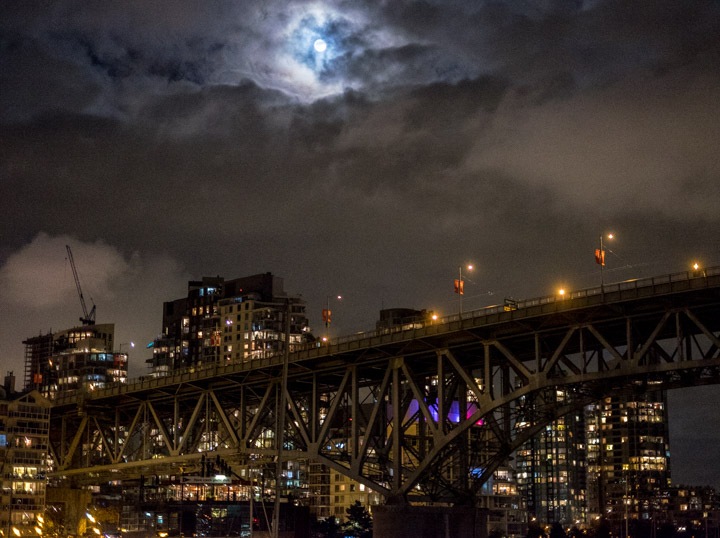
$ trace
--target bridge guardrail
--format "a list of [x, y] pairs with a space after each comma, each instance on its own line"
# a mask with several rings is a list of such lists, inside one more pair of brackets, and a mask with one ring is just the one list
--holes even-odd
[[[595, 287], [571, 291], [562, 296], [557, 294], [515, 301], [512, 310], [517, 311], [529, 308], [576, 299], [645, 288], [654, 290], [657, 286], [720, 275], [720, 265], [692, 271], [685, 271], [639, 279], [628, 280]], [[124, 385], [118, 385], [93, 391], [96, 395], [110, 396], [136, 390], [147, 389], [166, 384], [170, 381], [179, 382], [192, 379], [196, 380], [198, 374], [205, 374], [204, 377], [237, 371], [239, 365], [243, 365], [242, 369], [253, 369], [258, 362], [232, 360], [224, 364], [214, 363], [194, 366], [174, 371], [171, 375], [160, 377], [143, 376], [130, 380]], [[410, 330], [432, 326], [446, 325], [462, 320], [495, 315], [507, 311], [505, 305], [494, 305], [483, 308], [442, 317], [429, 322], [417, 320], [412, 323], [413, 329], [401, 327], [360, 332], [352, 335], [331, 339], [326, 342], [317, 342], [294, 345], [293, 352], [308, 351], [319, 348], [326, 348], [386, 335], [400, 333]], [[262, 359], [265, 363], [282, 360], [283, 353], [270, 353]], [[77, 392], [55, 398], [54, 402], [58, 404], [78, 398]]]
[[[686, 271], [641, 279], [637, 279], [569, 292], [562, 296], [557, 294], [516, 301], [513, 310], [517, 310], [575, 299], [612, 293], [618, 291], [632, 290], [642, 288], [654, 288], [658, 285], [681, 281], [720, 275], [720, 265], [702, 270], [694, 271]], [[423, 327], [430, 325], [440, 325], [463, 319], [469, 319], [497, 314], [506, 311], [506, 307], [502, 305], [493, 305], [486, 307], [466, 312], [442, 317], [429, 323], [420, 321], [415, 322]], [[330, 340], [326, 345], [340, 344], [408, 330], [401, 327], [396, 328], [370, 331]], [[305, 350], [314, 346], [305, 344]]]

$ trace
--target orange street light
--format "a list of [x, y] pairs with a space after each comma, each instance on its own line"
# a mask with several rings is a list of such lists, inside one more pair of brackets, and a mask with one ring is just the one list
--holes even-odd
[[[331, 316], [332, 312], [330, 308], [330, 302], [331, 296], [327, 294], [326, 299], [326, 307], [322, 313], [322, 317], [326, 327], [326, 337], [330, 338], [329, 337], [329, 326], [331, 322]], [[343, 296], [338, 294], [335, 299], [339, 301], [343, 299]]]
[[[454, 286], [454, 290], [457, 295], [458, 293], [459, 301], [459, 314], [462, 315], [462, 301], [464, 293], [464, 282], [462, 273], [463, 267], [459, 265], [458, 270], [458, 279], [455, 280]], [[474, 268], [473, 264], [466, 264], [466, 271], [472, 271]]]
[[601, 293], [604, 294], [604, 274], [603, 270], [605, 263], [605, 252], [603, 244], [604, 236], [609, 240], [614, 239], [614, 234], [610, 233], [606, 236], [600, 235], [599, 240], [600, 248], [595, 250], [595, 257], [596, 263], [600, 265], [601, 281]]

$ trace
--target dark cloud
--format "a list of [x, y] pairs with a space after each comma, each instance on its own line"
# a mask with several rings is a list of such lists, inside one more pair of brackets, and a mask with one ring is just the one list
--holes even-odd
[[0, 116], [3, 122], [20, 122], [28, 120], [34, 116], [52, 111], [82, 111], [88, 103], [96, 99], [101, 90], [93, 80], [84, 79], [80, 69], [73, 62], [57, 59], [36, 40], [16, 35], [11, 35], [4, 39], [0, 39], [0, 69], [2, 80], [2, 90], [0, 94]]
[[[598, 277], [592, 254], [599, 232], [612, 229], [617, 235], [606, 276], [617, 281], [684, 269], [691, 260], [720, 265], [719, 174], [717, 142], [720, 138], [720, 15], [716, 4], [698, 2], [419, 2], [292, 4], [217, 2], [30, 3], [4, 2], [0, 26], [0, 274], [11, 293], [2, 296], [1, 309], [23, 307], [22, 315], [0, 326], [0, 356], [21, 371], [22, 337], [73, 322], [80, 315], [64, 263], [64, 242], [78, 245], [78, 263], [103, 275], [97, 287], [100, 319], [116, 321], [125, 340], [147, 338], [160, 329], [161, 302], [183, 295], [186, 279], [218, 274], [231, 278], [270, 270], [286, 279], [286, 290], [305, 295], [312, 324], [328, 294], [342, 293], [346, 299], [336, 309], [336, 332], [371, 329], [381, 306], [429, 307], [446, 314], [457, 308], [450, 284], [460, 262], [473, 260], [478, 268], [465, 296], [467, 309], [553, 291], [559, 284], [572, 289], [596, 285]], [[321, 56], [312, 45], [320, 37], [329, 45]], [[19, 284], [18, 277], [33, 277], [36, 286]], [[54, 306], [44, 310], [36, 305], [52, 298]]]

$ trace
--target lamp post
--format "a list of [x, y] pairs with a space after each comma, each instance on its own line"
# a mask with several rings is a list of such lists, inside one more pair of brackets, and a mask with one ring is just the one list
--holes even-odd
[[[464, 288], [462, 272], [463, 267], [458, 265], [458, 278], [455, 282], [454, 290], [457, 295], [458, 293], [459, 301], [459, 313], [461, 317], [463, 310], [463, 300]], [[469, 271], [472, 271], [474, 267], [472, 264], [468, 264], [465, 268]]]
[[[284, 341], [283, 358], [282, 381], [280, 388], [280, 393], [276, 436], [277, 448], [276, 471], [276, 490], [273, 514], [272, 534], [273, 538], [278, 538], [279, 534], [280, 514], [280, 505], [281, 483], [285, 434], [285, 422], [287, 402], [287, 389], [289, 364], [290, 342], [291, 320], [292, 311], [290, 297], [284, 303], [285, 308], [284, 323]], [[250, 521], [252, 527], [253, 516], [251, 512]]]
[[[600, 265], [601, 285], [601, 294], [604, 295], [604, 274], [605, 256], [604, 245], [603, 241], [605, 236], [601, 234], [599, 237], [599, 248], [596, 252], [595, 256], [596, 262]], [[610, 233], [606, 236], [608, 240], [612, 240], [614, 238], [614, 234]]]
[[[326, 299], [326, 307], [327, 308], [323, 309], [322, 316], [326, 329], [326, 341], [329, 341], [329, 326], [331, 322], [331, 313], [330, 304], [331, 296], [327, 294]], [[335, 298], [339, 301], [343, 299], [342, 295], [336, 295]]]

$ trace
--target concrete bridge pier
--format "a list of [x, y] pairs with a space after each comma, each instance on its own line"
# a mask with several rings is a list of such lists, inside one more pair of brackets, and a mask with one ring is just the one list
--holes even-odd
[[373, 507], [373, 537], [381, 538], [487, 538], [487, 510], [468, 506], [441, 507], [435, 506], [413, 506], [405, 504], [396, 505], [381, 505]]

